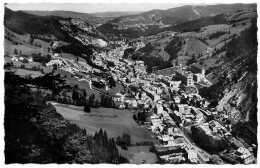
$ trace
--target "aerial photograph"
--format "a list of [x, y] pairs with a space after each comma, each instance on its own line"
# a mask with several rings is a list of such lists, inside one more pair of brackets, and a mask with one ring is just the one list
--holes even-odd
[[257, 115], [257, 87], [257, 52], [258, 48], [257, 33], [257, 3], [189, 3], [128, 3], [74, 3], [3, 3], [3, 31], [4, 35], [2, 45], [4, 55], [3, 64], [4, 88], [3, 135], [3, 146], [4, 164], [75, 164], [166, 164], [253, 165], [257, 165], [258, 152], [257, 131], [258, 124]]

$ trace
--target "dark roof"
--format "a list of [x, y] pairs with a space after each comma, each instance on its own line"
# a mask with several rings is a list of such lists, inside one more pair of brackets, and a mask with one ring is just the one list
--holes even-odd
[[184, 71], [180, 69], [179, 69], [175, 71], [177, 72], [175, 73], [177, 73], [187, 78], [189, 73], [186, 71]]
[[199, 69], [202, 69], [203, 65], [201, 65], [197, 63], [198, 64], [192, 64], [191, 68], [192, 67], [195, 67]]
[[155, 71], [154, 73], [158, 75], [173, 75], [171, 74], [176, 73], [174, 72], [180, 68], [178, 67], [172, 67], [168, 68], [160, 70]]
[[213, 84], [217, 83], [219, 81], [214, 77], [217, 77], [213, 74], [210, 74], [206, 76], [206, 79]]

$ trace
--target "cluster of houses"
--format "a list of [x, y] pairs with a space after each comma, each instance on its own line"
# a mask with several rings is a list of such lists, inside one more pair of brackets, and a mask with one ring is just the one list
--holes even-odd
[[[230, 143], [235, 145], [236, 149], [233, 153], [223, 154], [223, 157], [233, 158], [237, 156], [236, 160], [243, 163], [251, 163], [254, 159], [252, 152], [249, 148], [239, 144], [237, 139], [233, 137], [223, 124], [216, 120], [206, 121], [210, 116], [219, 115], [219, 113], [201, 109], [207, 106], [207, 101], [203, 103], [202, 99], [198, 93], [190, 93], [183, 91], [181, 93], [180, 85], [191, 86], [201, 85], [205, 83], [206, 88], [212, 84], [205, 74], [205, 67], [194, 63], [190, 68], [190, 72], [177, 67], [170, 68], [164, 71], [148, 75], [143, 61], [136, 61], [123, 59], [124, 50], [129, 46], [124, 43], [121, 46], [107, 52], [94, 53], [93, 63], [100, 66], [107, 68], [115, 80], [131, 90], [128, 92], [119, 92], [112, 98], [119, 109], [131, 108], [136, 109], [140, 107], [147, 109], [155, 109], [153, 114], [149, 118], [149, 128], [156, 136], [161, 145], [157, 146], [157, 155], [166, 162], [173, 163], [189, 162], [190, 163], [198, 163], [198, 153], [193, 146], [189, 144], [184, 140], [184, 136], [180, 128], [187, 127], [194, 125], [199, 127], [209, 135], [216, 136], [227, 139]], [[95, 69], [90, 66], [86, 63], [72, 60], [68, 60], [59, 56], [55, 56], [55, 59], [48, 63], [48, 66], [52, 66], [57, 63], [60, 68], [75, 74], [81, 72], [95, 72]], [[195, 96], [201, 108], [196, 107], [188, 104]], [[169, 96], [169, 90], [179, 94], [175, 94], [172, 99], [167, 99]], [[216, 163], [222, 161], [217, 157], [213, 157]], [[113, 62], [114, 66], [108, 66], [107, 62]], [[187, 100], [187, 103], [180, 102], [183, 98]], [[172, 104], [174, 108], [170, 107]]]

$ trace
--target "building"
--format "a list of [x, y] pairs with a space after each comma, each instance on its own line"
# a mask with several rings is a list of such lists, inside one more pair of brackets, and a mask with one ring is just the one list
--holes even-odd
[[181, 81], [169, 81], [170, 85], [170, 87], [174, 90], [178, 90], [179, 87], [181, 83]]
[[193, 86], [194, 84], [193, 77], [193, 73], [184, 71], [179, 69], [175, 71], [176, 78], [179, 78], [182, 82], [184, 85], [189, 86]]
[[192, 148], [190, 148], [186, 147], [185, 150], [187, 154], [187, 158], [193, 163], [197, 163], [198, 158], [197, 157], [197, 152]]
[[161, 104], [157, 104], [156, 106], [157, 110], [157, 114], [162, 114], [163, 112], [163, 106]]
[[252, 153], [246, 148], [242, 146], [243, 147], [238, 148], [235, 154], [239, 156], [239, 160], [246, 164], [250, 164], [253, 163], [255, 158], [254, 157]]
[[190, 68], [191, 72], [195, 74], [202, 74], [202, 77], [205, 78], [205, 66], [203, 65], [201, 65], [197, 63], [195, 64], [193, 64]]

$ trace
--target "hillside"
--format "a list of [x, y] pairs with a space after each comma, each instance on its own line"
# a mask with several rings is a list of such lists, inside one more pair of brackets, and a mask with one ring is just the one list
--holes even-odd
[[[18, 163], [36, 163], [40, 164], [53, 163], [76, 163], [80, 164], [87, 163], [124, 163], [128, 161], [120, 156], [114, 139], [109, 139], [106, 132], [101, 130], [94, 137], [88, 134], [85, 129], [80, 129], [77, 125], [73, 124], [66, 120], [58, 113], [52, 105], [46, 105], [46, 98], [38, 89], [37, 93], [32, 91], [28, 85], [44, 86], [43, 82], [34, 82], [20, 77], [11, 72], [6, 72], [5, 77], [5, 124], [5, 164]], [[58, 84], [64, 85], [62, 81], [54, 76], [52, 77], [49, 76], [48, 81]], [[54, 87], [48, 86], [47, 88], [52, 90]], [[59, 86], [58, 92], [62, 90]]]
[[52, 11], [34, 11], [24, 10], [26, 11], [21, 11], [23, 12], [39, 16], [56, 16], [64, 18], [83, 18], [81, 19], [93, 25], [103, 24], [108, 21], [114, 18], [105, 18], [96, 16], [93, 14], [84, 13], [69, 11], [58, 11], [60, 10]]
[[239, 37], [233, 39], [227, 44], [226, 49], [226, 54], [223, 58], [223, 64], [216, 69], [213, 73], [218, 74], [218, 75], [223, 74], [222, 79], [220, 76], [220, 80], [217, 84], [213, 85], [209, 88], [205, 88], [201, 90], [202, 96], [207, 96], [211, 95], [210, 99], [214, 102], [211, 106], [216, 106], [217, 111], [223, 111], [228, 114], [229, 118], [231, 122], [234, 127], [232, 127], [235, 134], [247, 139], [248, 142], [252, 143], [256, 143], [257, 121], [256, 122], [257, 108], [257, 73], [257, 32], [256, 19], [252, 19], [252, 24], [249, 29], [244, 30]]
[[[180, 24], [189, 21], [205, 17], [214, 16], [219, 15], [217, 14], [227, 13], [232, 11], [253, 9], [253, 10], [257, 9], [255, 4], [232, 4], [228, 5], [226, 4], [224, 5], [219, 5], [197, 6], [191, 6], [191, 5], [173, 8], [166, 10], [153, 10], [136, 15], [118, 17], [99, 27], [98, 29], [106, 35], [113, 34], [117, 36], [121, 34], [123, 36], [133, 38], [146, 35], [147, 34], [151, 34], [151, 32], [158, 31], [162, 29]], [[207, 24], [209, 25], [213, 23]]]
[[5, 14], [4, 23], [5, 27], [14, 32], [23, 35], [27, 34], [40, 36], [54, 36], [57, 40], [61, 40], [66, 42], [70, 42], [77, 41], [83, 43], [87, 45], [91, 44], [97, 46], [105, 44], [106, 37], [101, 33], [92, 25], [85, 21], [79, 18], [64, 18], [57, 16], [38, 16], [19, 11], [13, 11], [5, 7]]
[[131, 11], [127, 12], [121, 11], [122, 12], [118, 11], [118, 12], [109, 11], [107, 12], [100, 12], [92, 13], [90, 14], [96, 17], [109, 17], [113, 18], [123, 16], [130, 15], [134, 15], [139, 14], [144, 12], [138, 11]]

